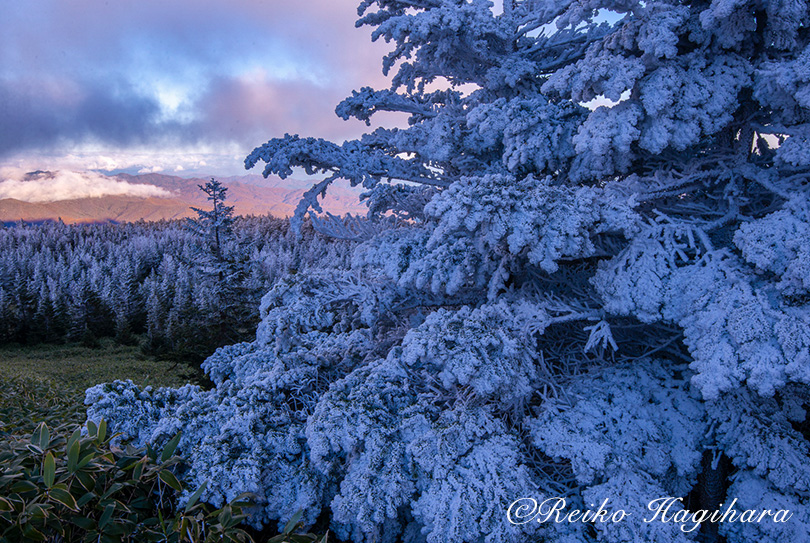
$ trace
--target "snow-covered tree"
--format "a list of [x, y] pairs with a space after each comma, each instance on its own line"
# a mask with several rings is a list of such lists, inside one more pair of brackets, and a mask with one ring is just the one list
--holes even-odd
[[205, 238], [206, 243], [217, 262], [224, 261], [223, 246], [227, 238], [232, 232], [234, 207], [225, 205], [227, 197], [227, 187], [217, 180], [213, 178], [203, 185], [198, 185], [201, 191], [207, 195], [207, 199], [211, 202], [211, 210], [191, 207], [198, 214], [197, 218], [189, 219], [189, 225], [192, 230]]
[[[373, 227], [361, 228], [351, 270], [294, 274], [264, 297], [256, 342], [224, 348], [205, 363], [215, 389], [141, 391], [129, 384], [100, 385], [88, 391], [89, 417], [107, 417], [127, 438], [158, 443], [184, 428], [182, 447], [191, 460], [190, 481], [210, 481], [204, 497], [216, 504], [249, 490], [260, 496], [253, 522], [285, 521], [303, 507], [310, 523], [327, 510], [338, 536], [356, 541], [499, 542], [537, 541], [688, 541], [698, 536], [672, 523], [643, 523], [650, 499], [681, 496], [689, 509], [712, 509], [736, 499], [739, 508], [789, 509], [794, 515], [786, 524], [729, 522], [701, 528], [704, 538], [744, 542], [810, 541], [810, 457], [810, 216], [807, 181], [810, 174], [810, 18], [805, 1], [715, 0], [710, 2], [654, 0], [505, 0], [500, 10], [486, 0], [362, 0], [358, 24], [393, 46], [382, 67], [393, 78], [390, 90], [360, 89], [336, 107], [338, 116], [368, 121], [378, 111], [406, 112], [409, 128], [381, 128], [342, 144], [290, 135], [271, 140], [248, 155], [247, 167], [265, 162], [264, 174], [290, 175], [295, 167], [323, 176], [297, 207], [299, 224], [334, 181], [364, 186]], [[580, 509], [608, 500], [631, 517], [618, 523], [509, 523], [505, 512], [515, 499], [556, 497]], [[321, 219], [320, 229], [345, 234], [350, 223]]]

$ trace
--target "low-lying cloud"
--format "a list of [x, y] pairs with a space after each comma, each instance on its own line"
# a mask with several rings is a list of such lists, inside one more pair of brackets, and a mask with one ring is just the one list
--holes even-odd
[[11, 198], [32, 203], [41, 203], [86, 198], [94, 198], [106, 196], [128, 196], [141, 198], [158, 197], [171, 197], [172, 193], [158, 186], [146, 184], [133, 184], [114, 177], [109, 177], [92, 172], [76, 172], [68, 171], [24, 173], [7, 170], [0, 172], [0, 199]]

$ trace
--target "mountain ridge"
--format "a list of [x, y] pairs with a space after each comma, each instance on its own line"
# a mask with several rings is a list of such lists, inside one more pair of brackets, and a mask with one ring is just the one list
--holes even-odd
[[[315, 181], [273, 178], [266, 179], [256, 174], [241, 176], [219, 177], [215, 176], [187, 178], [157, 173], [135, 175], [123, 174], [105, 176], [132, 184], [156, 186], [170, 192], [172, 197], [145, 197], [126, 195], [108, 195], [59, 200], [50, 202], [30, 202], [15, 198], [0, 198], [0, 222], [61, 220], [67, 223], [154, 221], [168, 219], [176, 219], [197, 216], [192, 207], [206, 209], [209, 203], [199, 187], [213, 177], [221, 181], [228, 189], [226, 203], [233, 206], [236, 215], [272, 215], [276, 217], [288, 217], [292, 215], [303, 193], [313, 185]], [[333, 186], [323, 204], [325, 209], [335, 214], [365, 213], [366, 209], [359, 201], [359, 190], [341, 186]], [[53, 177], [54, 173], [39, 170], [25, 175], [39, 179]]]

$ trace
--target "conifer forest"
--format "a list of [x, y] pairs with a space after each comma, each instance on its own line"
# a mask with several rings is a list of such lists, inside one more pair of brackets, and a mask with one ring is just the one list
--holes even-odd
[[146, 336], [144, 351], [197, 365], [219, 346], [244, 340], [254, 335], [259, 316], [259, 300], [278, 278], [316, 265], [321, 268], [346, 266], [351, 252], [347, 242], [318, 235], [308, 226], [297, 240], [287, 220], [266, 217], [233, 217], [221, 227], [219, 243], [202, 211], [200, 220], [105, 224], [67, 225], [60, 222], [22, 223], [0, 229], [0, 343], [34, 344], [73, 341], [92, 345], [105, 336], [124, 344], [135, 342], [137, 336]]
[[[142, 337], [149, 352], [197, 360], [210, 383], [176, 388], [139, 387], [131, 381], [100, 383], [85, 392], [86, 417], [96, 425], [105, 420], [120, 442], [160, 449], [171, 443], [186, 460], [177, 507], [199, 500], [218, 508], [247, 492], [254, 500], [244, 523], [255, 529], [283, 529], [300, 511], [303, 529], [327, 527], [332, 539], [357, 543], [686, 543], [810, 543], [810, 14], [806, 0], [485, 0], [361, 0], [356, 24], [389, 47], [381, 65], [392, 86], [359, 88], [335, 107], [338, 117], [369, 122], [377, 112], [402, 112], [408, 125], [370, 129], [360, 138], [337, 143], [309, 134], [278, 134], [246, 155], [245, 168], [285, 178], [303, 170], [315, 180], [290, 220], [234, 216], [216, 180], [203, 187], [213, 204], [192, 221], [89, 226], [19, 225], [0, 230], [0, 341], [24, 342]], [[340, 218], [322, 211], [320, 198], [340, 183], [363, 188], [369, 216]]]

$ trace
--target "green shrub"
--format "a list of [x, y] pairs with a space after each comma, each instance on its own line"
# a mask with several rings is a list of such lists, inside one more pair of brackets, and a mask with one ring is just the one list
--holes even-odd
[[[83, 423], [85, 416], [81, 395], [70, 388], [58, 386], [52, 382], [25, 378], [8, 379], [0, 377], [0, 543], [24, 541], [85, 542], [161, 541], [165, 542], [254, 541], [249, 532], [239, 527], [251, 504], [246, 494], [219, 509], [197, 501], [205, 487], [198, 489], [179, 512], [173, 507], [183, 489], [181, 459], [174, 454], [180, 435], [169, 442], [160, 453], [151, 448], [115, 447], [110, 444], [115, 436], [107, 436], [106, 424]], [[301, 528], [300, 514], [287, 524], [282, 533], [269, 539], [269, 543], [312, 543], [319, 539], [314, 534], [296, 534]]]
[[103, 421], [97, 426], [89, 420], [84, 426], [69, 422], [53, 427], [41, 421], [30, 436], [22, 437], [17, 433], [7, 433], [0, 441], [0, 542], [35, 541], [100, 542], [149, 541], [181, 542], [226, 541], [253, 541], [250, 535], [238, 526], [246, 517], [245, 508], [250, 505], [245, 495], [218, 510], [197, 501], [204, 487], [195, 492], [182, 510], [175, 511], [173, 506], [183, 486], [175, 473], [182, 462], [174, 453], [180, 434], [170, 441], [160, 454], [152, 448], [139, 449], [129, 446], [121, 450], [112, 446]]
[[281, 533], [269, 539], [267, 543], [326, 543], [328, 538], [328, 532], [320, 539], [315, 535], [310, 533], [304, 534], [296, 534], [295, 532], [300, 530], [303, 526], [302, 517], [303, 519], [303, 510], [299, 510], [287, 523]]

